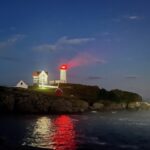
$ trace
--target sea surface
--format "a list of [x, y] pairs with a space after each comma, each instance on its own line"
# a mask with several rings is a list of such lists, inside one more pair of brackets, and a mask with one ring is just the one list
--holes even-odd
[[92, 112], [83, 114], [75, 115], [36, 115], [4, 116], [0, 116], [0, 136], [7, 138], [10, 142], [14, 144], [25, 145], [36, 147], [49, 148], [53, 150], [78, 150], [82, 149], [89, 150], [101, 150], [106, 149], [115, 150], [119, 149], [124, 150], [132, 149], [130, 150], [150, 150], [150, 111], [113, 111], [111, 112]]

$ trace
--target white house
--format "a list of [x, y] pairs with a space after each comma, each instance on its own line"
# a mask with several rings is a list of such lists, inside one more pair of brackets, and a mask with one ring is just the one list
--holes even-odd
[[35, 73], [34, 71], [32, 75], [33, 79], [33, 84], [42, 85], [47, 85], [48, 83], [48, 72], [42, 71], [36, 71]]
[[21, 81], [18, 82], [16, 86], [17, 87], [27, 89], [28, 87], [28, 86], [25, 82], [21, 80]]

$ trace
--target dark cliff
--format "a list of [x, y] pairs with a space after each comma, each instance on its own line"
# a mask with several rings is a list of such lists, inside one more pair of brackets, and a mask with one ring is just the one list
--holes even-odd
[[64, 113], [70, 113], [83, 112], [85, 111], [97, 109], [110, 110], [114, 108], [119, 109], [123, 109], [127, 107], [128, 103], [134, 102], [138, 102], [142, 101], [142, 99], [140, 95], [134, 93], [117, 90], [107, 91], [96, 86], [89, 86], [77, 84], [61, 84], [60, 87], [63, 91], [63, 96], [57, 97], [59, 96], [55, 96], [55, 93], [48, 90], [46, 92], [41, 90], [41, 91], [34, 90], [34, 88], [28, 89], [13, 88], [5, 87], [0, 87], [0, 112], [7, 113], [5, 112], [12, 113]]

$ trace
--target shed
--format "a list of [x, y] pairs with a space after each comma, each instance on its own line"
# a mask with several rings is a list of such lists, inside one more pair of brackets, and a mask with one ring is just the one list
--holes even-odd
[[28, 89], [28, 85], [23, 81], [22, 80], [18, 82], [16, 86], [17, 87], [21, 88]]

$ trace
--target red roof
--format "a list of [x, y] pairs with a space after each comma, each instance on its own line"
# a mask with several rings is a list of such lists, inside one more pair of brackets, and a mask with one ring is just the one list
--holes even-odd
[[[36, 71], [32, 73], [32, 76], [39, 76], [39, 74], [43, 71]], [[47, 74], [48, 76], [48, 72], [44, 72]]]

